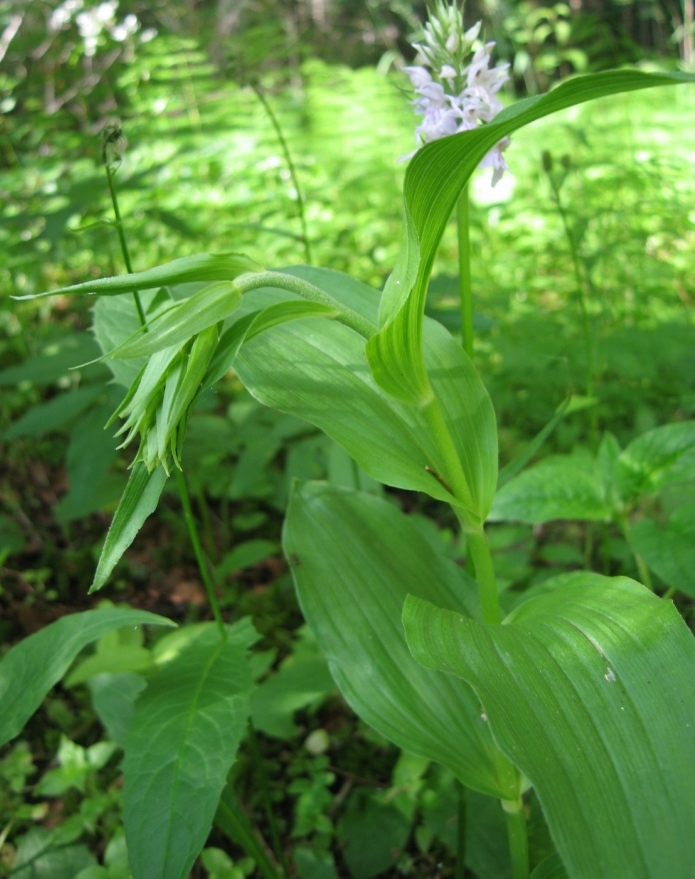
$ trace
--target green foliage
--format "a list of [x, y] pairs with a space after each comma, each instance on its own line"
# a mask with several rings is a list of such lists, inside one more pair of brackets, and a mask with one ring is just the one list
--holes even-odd
[[[543, 805], [556, 844], [570, 875], [590, 875], [598, 862], [614, 877], [654, 876], [664, 868], [672, 876], [687, 876], [692, 848], [685, 829], [692, 819], [693, 800], [690, 795], [693, 739], [689, 732], [695, 700], [690, 673], [684, 670], [693, 662], [693, 638], [676, 610], [633, 581], [623, 578], [607, 581], [597, 575], [578, 573], [558, 582], [552, 594], [526, 602], [499, 627], [485, 627], [452, 611], [445, 611], [415, 597], [408, 597], [403, 611], [406, 636], [415, 657], [426, 666], [458, 675], [472, 685], [480, 696], [494, 740], [532, 782]], [[648, 829], [666, 815], [667, 826], [656, 841]], [[600, 773], [586, 773], [586, 765], [604, 767]], [[591, 804], [590, 814], [576, 808], [581, 802]], [[671, 755], [668, 767], [662, 762], [665, 754]]]
[[[140, 116], [132, 119], [134, 173], [119, 175], [126, 212], [114, 231], [138, 239], [142, 265], [182, 255], [158, 269], [73, 284], [64, 269], [23, 270], [42, 246], [61, 247], [68, 220], [79, 223], [70, 270], [83, 279], [97, 249], [99, 266], [115, 274], [118, 261], [99, 246], [105, 211], [85, 161], [49, 180], [58, 201], [19, 246], [9, 247], [2, 266], [19, 292], [97, 293], [93, 330], [114, 381], [128, 392], [120, 403], [103, 389], [104, 364], [82, 367], [66, 406], [43, 400], [39, 387], [59, 388], [67, 367], [97, 354], [82, 334], [56, 354], [43, 341], [29, 346], [39, 357], [0, 373], [3, 383], [20, 382], [37, 408], [12, 423], [6, 438], [44, 443], [49, 431], [72, 431], [66, 459], [73, 490], [54, 511], [63, 526], [114, 503], [124, 477], [111, 434], [100, 429], [112, 411], [140, 447], [101, 552], [93, 589], [113, 579], [133, 596], [133, 563], [115, 567], [159, 503], [168, 473], [184, 463], [201, 517], [201, 535], [193, 534], [199, 570], [219, 625], [190, 625], [147, 646], [136, 624], [166, 620], [138, 611], [102, 610], [63, 618], [8, 652], [0, 666], [8, 740], [15, 735], [61, 676], [69, 692], [47, 715], [65, 720], [86, 683], [109, 740], [90, 729], [61, 739], [55, 765], [42, 774], [34, 792], [58, 800], [66, 818], [58, 830], [29, 826], [33, 814], [20, 808], [21, 831], [12, 875], [183, 878], [196, 863], [212, 877], [287, 876], [292, 868], [304, 879], [427, 874], [445, 856], [465, 860], [481, 879], [538, 876], [589, 876], [599, 862], [614, 876], [685, 876], [692, 857], [692, 639], [674, 607], [632, 581], [586, 573], [548, 579], [549, 570], [593, 562], [630, 569], [627, 540], [645, 582], [649, 566], [672, 588], [691, 594], [693, 440], [686, 388], [656, 430], [619, 430], [594, 443], [616, 390], [609, 380], [638, 349], [628, 338], [600, 353], [595, 326], [631, 314], [646, 331], [646, 310], [598, 306], [596, 279], [612, 254], [573, 189], [576, 174], [569, 158], [555, 192], [566, 235], [550, 264], [558, 302], [577, 301], [586, 317], [580, 355], [572, 316], [550, 325], [491, 300], [479, 355], [499, 371], [489, 384], [495, 398], [507, 369], [525, 370], [539, 386], [517, 437], [503, 437], [503, 455], [514, 460], [498, 475], [497, 428], [490, 397], [472, 361], [439, 323], [424, 317], [437, 250], [451, 264], [446, 228], [452, 208], [482, 156], [501, 137], [549, 113], [613, 92], [688, 80], [687, 75], [622, 71], [569, 81], [546, 95], [511, 105], [492, 124], [421, 149], [407, 170], [402, 251], [383, 294], [336, 269], [346, 268], [376, 285], [392, 260], [398, 174], [391, 169], [394, 101], [372, 72], [349, 73], [308, 64], [301, 113], [288, 117], [296, 95], [279, 93], [266, 101], [233, 87], [236, 117], [195, 95], [210, 70], [192, 42], [163, 36], [150, 51], [158, 58], [159, 92], [139, 88], [137, 63], [119, 81]], [[340, 756], [366, 739], [337, 698], [333, 680], [354, 710], [404, 751], [373, 786], [362, 781], [362, 766], [343, 777]], [[290, 480], [327, 476], [332, 482], [294, 485], [283, 540], [303, 613], [315, 636], [286, 631], [298, 617], [279, 566], [273, 521], [288, 497]], [[584, 63], [572, 50], [560, 5], [532, 22], [534, 41], [551, 37], [560, 63]], [[681, 217], [651, 233], [649, 248], [666, 247], [680, 281], [690, 275]], [[522, 470], [553, 432], [555, 448], [571, 449], [580, 433], [575, 412], [588, 403], [592, 452], [580, 447]], [[3, 763], [8, 809], [31, 776], [32, 760], [18, 745]], [[523, 216], [500, 236], [536, 267], [538, 240]], [[153, 101], [185, 113], [175, 138], [148, 137], [158, 124]], [[558, 528], [549, 542], [524, 527], [496, 525], [488, 548], [482, 527], [487, 515]], [[124, 752], [123, 837], [119, 797], [103, 787], [118, 748]], [[257, 636], [249, 619], [224, 627], [219, 609], [251, 610], [268, 643], [247, 658]], [[552, 343], [514, 344], [520, 315], [553, 336]], [[333, 268], [261, 269], [312, 250]], [[516, 298], [514, 263], [501, 246], [483, 276], [504, 270]], [[181, 531], [172, 510], [164, 508], [149, 547], [171, 526], [170, 553]], [[398, 506], [431, 512], [433, 499], [450, 504], [438, 527]], [[676, 375], [690, 351], [686, 341], [662, 356]], [[201, 236], [230, 255], [187, 256]], [[110, 841], [98, 865], [86, 842], [98, 832]], [[576, 289], [563, 264], [567, 245], [584, 280]], [[277, 101], [281, 146], [262, 115]], [[264, 765], [255, 731], [242, 741], [249, 713], [271, 759]], [[213, 823], [248, 856], [223, 852]], [[453, 829], [463, 812], [461, 782], [468, 786], [469, 826]], [[525, 823], [527, 808], [538, 831], [528, 858]], [[33, 195], [13, 199], [8, 231]], [[569, 366], [548, 378], [547, 357], [565, 357]], [[22, 546], [8, 528], [0, 559]], [[264, 564], [273, 572], [270, 586], [251, 575]], [[658, 409], [653, 399], [642, 410], [643, 429]], [[589, 520], [597, 525], [548, 525], [555, 519]], [[557, 411], [578, 383], [585, 395]], [[212, 223], [209, 198], [226, 201]], [[288, 756], [288, 739], [302, 735], [305, 743]], [[23, 313], [51, 314], [43, 299]], [[650, 830], [665, 818], [669, 829], [656, 840]], [[498, 393], [507, 411], [517, 390]], [[25, 574], [26, 584], [44, 579], [40, 569]], [[489, 218], [506, 215], [503, 195]], [[302, 161], [286, 173], [288, 150]], [[12, 399], [2, 417], [11, 422], [17, 403]], [[499, 845], [507, 825], [512, 849]], [[660, 290], [658, 270], [648, 296]]]

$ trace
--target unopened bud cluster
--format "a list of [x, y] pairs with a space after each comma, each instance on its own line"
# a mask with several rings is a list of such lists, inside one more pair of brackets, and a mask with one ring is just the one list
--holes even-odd
[[[489, 123], [503, 107], [496, 94], [508, 80], [508, 63], [491, 67], [491, 55], [495, 42], [485, 43], [474, 51], [481, 28], [481, 21], [465, 32], [461, 12], [456, 5], [446, 5], [442, 0], [438, 0], [424, 28], [423, 39], [413, 45], [422, 61], [421, 65], [404, 67], [418, 96], [413, 102], [417, 114], [425, 117], [416, 130], [416, 139], [419, 145], [453, 134], [475, 129], [481, 124]], [[508, 167], [502, 154], [509, 144], [509, 139], [505, 137], [483, 159], [481, 167], [493, 167], [492, 186], [496, 184]]]

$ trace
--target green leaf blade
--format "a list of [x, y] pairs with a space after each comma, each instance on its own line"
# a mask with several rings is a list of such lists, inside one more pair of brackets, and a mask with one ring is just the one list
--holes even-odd
[[482, 159], [497, 142], [522, 127], [551, 114], [594, 99], [645, 88], [695, 82], [695, 75], [682, 73], [647, 73], [631, 69], [590, 74], [567, 80], [547, 94], [520, 101], [500, 112], [493, 122], [473, 130], [437, 140], [422, 147], [411, 160], [406, 173], [404, 188], [405, 222], [400, 255], [393, 273], [386, 286], [380, 317], [380, 332], [370, 339], [368, 350], [370, 366], [378, 384], [398, 399], [416, 404], [424, 402], [427, 392], [419, 328], [424, 310], [427, 287], [437, 249], [458, 198]]
[[102, 550], [93, 582], [90, 588], [90, 593], [99, 590], [107, 581], [115, 566], [132, 542], [147, 518], [155, 509], [168, 476], [161, 465], [150, 473], [142, 463], [137, 463], [134, 467], [111, 524]]
[[16, 298], [23, 299], [41, 298], [61, 294], [81, 294], [116, 295], [131, 293], [135, 290], [146, 290], [171, 285], [202, 281], [230, 281], [244, 273], [263, 271], [262, 266], [243, 254], [230, 253], [217, 255], [204, 253], [174, 260], [167, 264], [143, 271], [130, 274], [97, 279], [48, 292]]
[[125, 744], [124, 777], [124, 818], [130, 863], [135, 879], [184, 879], [207, 839], [229, 769], [234, 761], [248, 713], [251, 679], [242, 644], [209, 639], [198, 640], [171, 661], [153, 678], [137, 703]]
[[614, 879], [650, 879], [662, 875], [682, 879], [691, 876], [695, 845], [691, 829], [695, 818], [695, 642], [672, 604], [659, 599], [635, 581], [587, 573], [560, 577], [556, 591], [523, 604], [500, 626], [484, 627], [415, 598], [407, 600], [403, 616], [409, 645], [420, 663], [465, 678], [479, 694], [498, 745], [534, 783], [559, 852], [572, 879], [591, 879], [600, 863], [601, 873]]
[[446, 765], [470, 787], [493, 796], [516, 797], [499, 778], [495, 752], [485, 721], [481, 718], [478, 699], [464, 682], [422, 670], [410, 657], [400, 623], [401, 606], [409, 591], [439, 599], [466, 614], [467, 599], [475, 607], [475, 587], [462, 570], [437, 553], [407, 517], [387, 502], [372, 496], [319, 483], [306, 483], [294, 489], [283, 532], [283, 546], [293, 572], [301, 608], [328, 661], [333, 677], [350, 705], [363, 719], [403, 749]]
[[172, 626], [176, 624], [163, 617], [147, 612], [128, 609], [101, 609], [63, 617], [10, 649], [0, 663], [0, 746], [20, 732], [24, 725], [39, 706], [47, 693], [63, 676], [82, 649], [108, 632], [121, 627], [147, 624]]

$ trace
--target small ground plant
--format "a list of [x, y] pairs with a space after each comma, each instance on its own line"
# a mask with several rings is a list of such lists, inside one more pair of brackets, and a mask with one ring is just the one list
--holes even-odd
[[[467, 252], [467, 184], [481, 161], [501, 176], [512, 133], [544, 116], [605, 95], [694, 81], [686, 75], [618, 70], [569, 80], [549, 93], [502, 108], [495, 98], [503, 70], [490, 67], [490, 43], [478, 48], [468, 66], [461, 66], [479, 31], [464, 32], [458, 10], [438, 4], [419, 47], [426, 64], [411, 68], [426, 144], [414, 153], [405, 176], [402, 250], [382, 293], [335, 270], [303, 265], [275, 272], [238, 253], [186, 257], [143, 272], [132, 273], [115, 191], [113, 155], [104, 153], [128, 275], [85, 282], [50, 293], [98, 295], [93, 324], [106, 364], [126, 394], [112, 415], [125, 444], [139, 440], [128, 481], [101, 552], [91, 591], [103, 587], [172, 478], [179, 493], [215, 622], [183, 626], [146, 647], [140, 626], [174, 627], [170, 620], [139, 609], [108, 607], [63, 617], [10, 650], [0, 664], [0, 743], [16, 737], [55, 683], [88, 683], [95, 709], [114, 744], [80, 749], [67, 739], [60, 744], [60, 767], [41, 778], [43, 792], [92, 785], [118, 745], [124, 751], [123, 826], [102, 866], [87, 862], [80, 846], [73, 846], [78, 879], [109, 879], [122, 875], [125, 848], [133, 879], [185, 879], [199, 854], [210, 876], [336, 877], [329, 848], [336, 835], [344, 841], [344, 859], [354, 876], [374, 876], [391, 864], [378, 845], [401, 849], [417, 810], [423, 817], [415, 833], [422, 852], [453, 834], [437, 814], [438, 803], [452, 797], [460, 818], [451, 844], [458, 850], [457, 877], [465, 874], [465, 807], [495, 811], [490, 822], [508, 837], [509, 867], [514, 878], [690, 879], [695, 850], [691, 829], [695, 820], [695, 644], [676, 607], [651, 589], [650, 568], [669, 586], [692, 595], [693, 501], [675, 491], [695, 476], [695, 422], [685, 421], [648, 431], [622, 448], [610, 433], [597, 440], [593, 455], [556, 456], [525, 470], [548, 430], [499, 473], [496, 413], [471, 359], [473, 324]], [[191, 407], [232, 368], [251, 396], [271, 409], [317, 426], [354, 461], [351, 485], [307, 480], [293, 484], [285, 521], [282, 545], [310, 633], [294, 660], [314, 669], [314, 687], [302, 706], [331, 689], [321, 654], [349, 706], [378, 734], [402, 749], [383, 796], [352, 804], [339, 819], [326, 813], [327, 789], [335, 780], [318, 739], [309, 745], [306, 772], [293, 783], [295, 863], [288, 865], [268, 797], [272, 858], [236, 797], [233, 765], [254, 704], [265, 704], [267, 725], [283, 725], [272, 709], [282, 690], [253, 685], [273, 658], [249, 652], [259, 637], [248, 616], [227, 625], [206, 563], [182, 468]], [[609, 522], [624, 533], [643, 581], [583, 571], [547, 578], [519, 596], [500, 591], [484, 523], [511, 520], [534, 524], [569, 518]], [[459, 226], [462, 346], [424, 311], [433, 262], [453, 210]], [[378, 483], [448, 504], [465, 543], [466, 571], [416, 517], [405, 515], [389, 495], [360, 489]], [[103, 812], [84, 816], [60, 838], [68, 850], [83, 827], [121, 809], [120, 791], [97, 797]], [[216, 845], [203, 850], [213, 822], [247, 853], [235, 863]], [[528, 826], [541, 813], [553, 842], [531, 861]], [[22, 878], [45, 840], [36, 835], [12, 873]], [[22, 778], [30, 772], [19, 745], [8, 759]], [[359, 846], [375, 826], [384, 838]], [[83, 648], [95, 643], [95, 653], [74, 665]], [[279, 673], [292, 678], [291, 661]], [[650, 513], [632, 523], [637, 509]]]

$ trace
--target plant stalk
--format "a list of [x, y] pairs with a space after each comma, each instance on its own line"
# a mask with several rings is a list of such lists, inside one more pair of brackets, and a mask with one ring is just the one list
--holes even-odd
[[460, 308], [462, 344], [467, 355], [472, 358], [473, 352], [474, 327], [473, 322], [473, 303], [470, 252], [470, 206], [469, 185], [467, 184], [459, 197], [457, 204], [458, 258], [459, 270]]
[[478, 585], [482, 609], [483, 620], [486, 625], [497, 625], [501, 623], [501, 612], [495, 574], [489, 547], [483, 528], [481, 527], [479, 532], [470, 532], [466, 534], [468, 551], [471, 555]]
[[260, 88], [256, 85], [251, 85], [254, 91], [269, 117], [280, 143], [296, 193], [296, 205], [301, 228], [306, 261], [310, 266], [313, 261], [304, 207], [304, 201], [294, 163], [281, 127], [275, 114]]
[[227, 640], [227, 633], [214, 587], [204, 555], [196, 524], [184, 475], [178, 467], [174, 466], [173, 468], [182, 505], [185, 519], [201, 576], [204, 584], [209, 602], [222, 639]]
[[529, 879], [530, 872], [529, 861], [528, 832], [523, 800], [520, 796], [517, 801], [501, 801], [506, 820], [510, 849], [513, 879]]
[[[133, 270], [124, 230], [118, 202], [117, 194], [113, 179], [114, 173], [106, 161], [104, 164], [116, 222], [116, 226], [122, 253], [128, 274], [133, 274]], [[138, 315], [142, 328], [147, 332], [146, 318], [138, 290], [134, 290], [133, 294]]]

